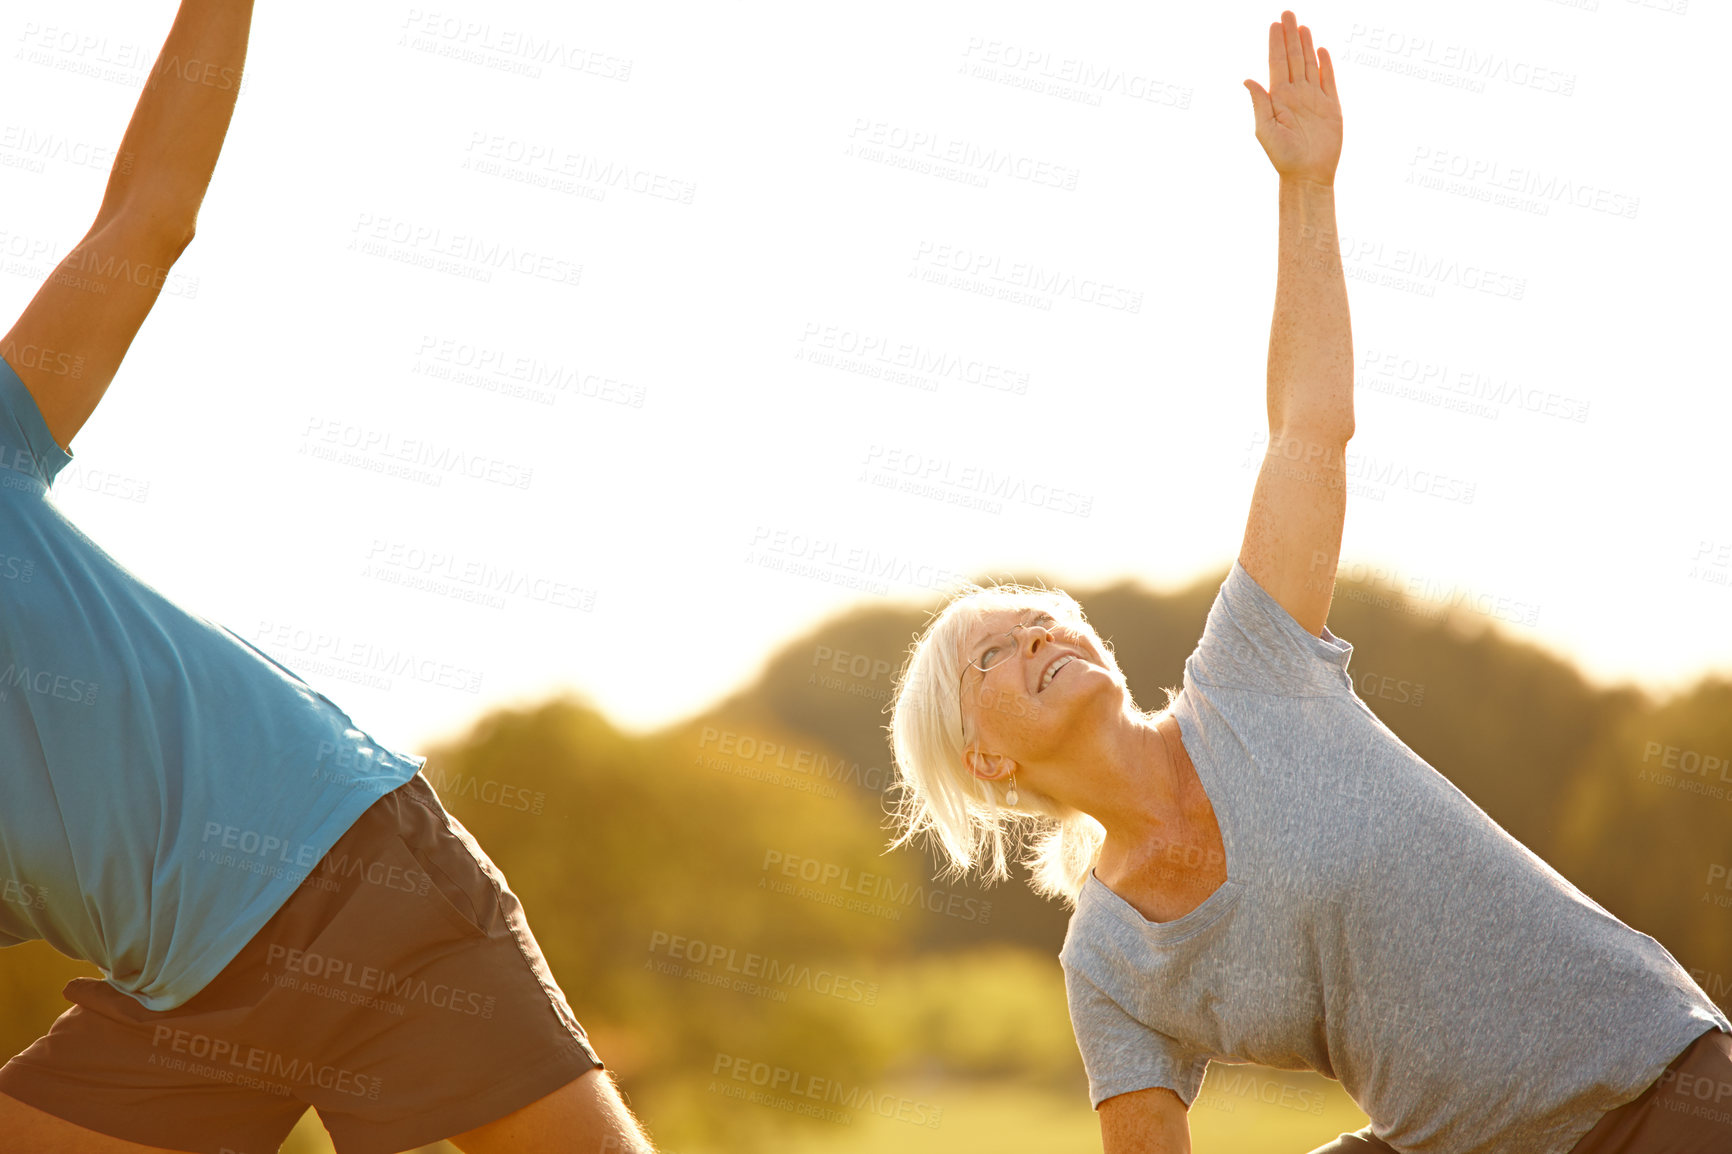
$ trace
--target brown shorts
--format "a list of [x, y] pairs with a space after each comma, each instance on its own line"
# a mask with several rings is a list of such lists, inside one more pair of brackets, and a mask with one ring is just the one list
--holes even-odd
[[[1712, 1028], [1679, 1053], [1662, 1075], [1635, 1099], [1608, 1112], [1571, 1149], [1569, 1154], [1725, 1154], [1732, 1149], [1732, 1035]], [[1366, 1128], [1314, 1150], [1311, 1154], [1399, 1154]]]
[[309, 1105], [316, 1108], [339, 1154], [394, 1154], [472, 1129], [514, 1112], [602, 1065], [557, 984], [503, 875], [419, 773], [369, 807], [236, 958], [193, 999], [169, 1011], [151, 1011], [99, 979], [75, 978], [63, 990], [72, 1005], [37, 1042], [0, 1068], [0, 1092], [88, 1129], [138, 1143], [206, 1154], [274, 1154]]
[[1572, 1149], [1570, 1154], [1724, 1154], [1732, 1149], [1732, 1035], [1712, 1028], [1685, 1049], [1641, 1095], [1605, 1115]]

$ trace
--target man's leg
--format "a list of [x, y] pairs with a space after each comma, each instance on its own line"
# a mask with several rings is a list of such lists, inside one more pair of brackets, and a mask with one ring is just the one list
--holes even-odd
[[655, 1154], [654, 1148], [620, 1097], [607, 1070], [593, 1070], [529, 1105], [491, 1123], [449, 1138], [464, 1154]]
[[182, 1154], [162, 1147], [145, 1146], [115, 1138], [82, 1127], [40, 1110], [0, 1092], [0, 1134], [5, 1136], [7, 1148], [39, 1154]]

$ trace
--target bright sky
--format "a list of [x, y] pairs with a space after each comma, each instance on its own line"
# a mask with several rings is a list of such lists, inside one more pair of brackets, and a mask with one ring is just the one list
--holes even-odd
[[[1268, 4], [583, 5], [476, 0], [443, 4], [258, 5], [245, 89], [193, 241], [55, 489], [83, 530], [150, 583], [294, 667], [383, 741], [409, 750], [463, 728], [487, 707], [574, 689], [632, 728], [689, 716], [749, 678], [780, 641], [861, 599], [930, 600], [956, 575], [1046, 575], [1078, 586], [1129, 576], [1163, 589], [1228, 565], [1239, 547], [1264, 425], [1265, 356], [1274, 290], [1277, 177], [1254, 138], [1246, 76], [1265, 84]], [[1727, 246], [1721, 137], [1726, 8], [1696, 0], [1482, 0], [1449, 6], [1330, 3], [1297, 12], [1336, 59], [1347, 137], [1337, 182], [1359, 381], [1343, 570], [1441, 602], [1465, 597], [1506, 630], [1575, 660], [1592, 676], [1664, 691], [1714, 669], [1732, 674], [1732, 512], [1728, 512]], [[7, 6], [0, 88], [0, 323], [8, 325], [92, 219], [142, 79], [174, 18], [172, 0], [35, 0]]]

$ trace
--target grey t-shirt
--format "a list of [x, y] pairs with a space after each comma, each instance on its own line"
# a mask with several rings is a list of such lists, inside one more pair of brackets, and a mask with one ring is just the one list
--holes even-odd
[[1229, 879], [1198, 907], [1174, 921], [1152, 923], [1090, 874], [1060, 950], [1072, 1022], [1088, 1075], [1092, 1102], [1148, 1087], [1169, 1087], [1191, 1106], [1210, 1060], [1314, 1070], [1339, 1080], [1387, 1144], [1418, 1154], [1563, 1154], [1607, 1112], [1640, 1094], [1697, 1035], [1732, 1024], [1658, 941], [1621, 923], [1509, 834], [1392, 733], [1356, 695], [1346, 670], [1353, 647], [1328, 631], [1308, 633], [1235, 562], [1212, 606], [1171, 710], [1221, 828]]

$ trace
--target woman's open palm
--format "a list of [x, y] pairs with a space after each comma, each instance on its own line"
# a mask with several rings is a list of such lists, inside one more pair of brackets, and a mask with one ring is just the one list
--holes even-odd
[[1270, 80], [1267, 90], [1248, 78], [1244, 82], [1256, 105], [1256, 137], [1281, 177], [1332, 185], [1343, 137], [1341, 109], [1337, 97], [1333, 66], [1327, 50], [1314, 50], [1310, 28], [1298, 25], [1293, 11], [1283, 11], [1281, 21], [1270, 26], [1269, 46]]

